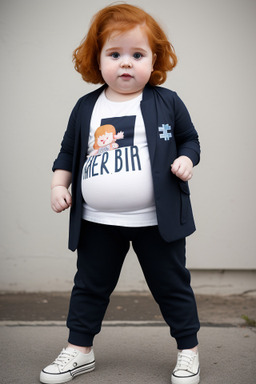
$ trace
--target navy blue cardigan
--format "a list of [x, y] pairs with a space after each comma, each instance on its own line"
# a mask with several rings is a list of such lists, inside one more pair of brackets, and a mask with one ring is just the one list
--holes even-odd
[[[200, 147], [197, 133], [192, 123], [187, 109], [176, 93], [165, 88], [147, 85], [143, 92], [143, 98], [141, 102], [141, 109], [146, 131], [152, 172], [156, 208], [159, 232], [165, 241], [170, 242], [186, 237], [195, 231], [195, 227], [190, 200], [188, 183], [182, 181], [171, 173], [170, 166], [177, 157], [183, 155], [188, 156], [192, 161], [194, 166], [198, 164], [200, 157]], [[73, 252], [77, 247], [79, 239], [82, 214], [81, 173], [87, 154], [90, 120], [95, 103], [105, 86], [98, 89], [80, 98], [72, 111], [66, 131], [64, 135], [59, 154], [53, 165], [53, 171], [60, 169], [72, 172], [72, 205], [70, 213], [69, 247]]]

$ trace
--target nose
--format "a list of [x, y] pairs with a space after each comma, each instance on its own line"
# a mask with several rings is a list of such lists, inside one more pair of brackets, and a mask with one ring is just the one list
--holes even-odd
[[124, 68], [131, 68], [132, 66], [132, 65], [131, 61], [129, 57], [124, 57], [122, 61], [121, 62], [121, 67]]

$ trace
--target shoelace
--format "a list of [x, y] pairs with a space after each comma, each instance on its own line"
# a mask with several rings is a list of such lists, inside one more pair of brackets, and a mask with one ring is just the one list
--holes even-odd
[[185, 353], [183, 353], [181, 352], [178, 357], [177, 366], [176, 365], [176, 370], [180, 370], [189, 371], [190, 373], [193, 363], [194, 359], [196, 355], [188, 355]]
[[63, 349], [57, 358], [56, 358], [52, 364], [55, 364], [61, 367], [62, 369], [71, 359], [72, 358], [74, 357], [78, 354], [75, 352], [65, 351], [67, 350]]

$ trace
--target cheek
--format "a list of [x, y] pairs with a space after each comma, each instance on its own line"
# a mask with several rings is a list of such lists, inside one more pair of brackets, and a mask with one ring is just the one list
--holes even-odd
[[110, 143], [113, 141], [113, 134], [109, 134], [106, 138], [107, 142]]
[[107, 79], [111, 80], [115, 78], [115, 75], [117, 71], [117, 67], [116, 64], [111, 61], [111, 62], [107, 60], [101, 60], [100, 64], [100, 68], [102, 76], [106, 82], [106, 78]]
[[145, 67], [138, 69], [137, 74], [137, 78], [142, 82], [147, 82], [149, 79], [151, 75], [153, 68], [152, 70], [152, 65], [150, 64]]
[[109, 60], [103, 59], [101, 59], [99, 69], [100, 67], [101, 72], [104, 73], [108, 73], [110, 70], [110, 65], [108, 61]]
[[110, 78], [113, 77], [116, 72], [115, 68], [112, 66], [106, 66], [104, 70], [105, 75]]
[[99, 137], [97, 141], [97, 143], [100, 147], [102, 144], [102, 137]]

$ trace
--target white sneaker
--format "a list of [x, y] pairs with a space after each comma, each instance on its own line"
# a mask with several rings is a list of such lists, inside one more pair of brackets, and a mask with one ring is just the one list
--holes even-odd
[[40, 379], [41, 383], [48, 384], [56, 384], [65, 383], [71, 380], [76, 376], [84, 373], [89, 372], [95, 369], [95, 361], [93, 349], [88, 354], [84, 354], [77, 350], [69, 347], [63, 349], [60, 354], [53, 363], [49, 365], [41, 371], [40, 375]]
[[178, 353], [177, 363], [173, 371], [172, 376], [172, 384], [198, 384], [200, 380], [199, 354], [194, 352], [190, 350], [183, 350]]

